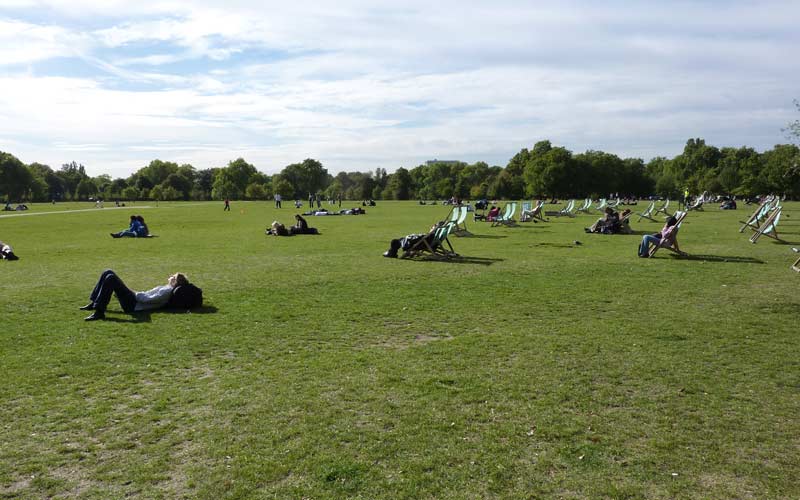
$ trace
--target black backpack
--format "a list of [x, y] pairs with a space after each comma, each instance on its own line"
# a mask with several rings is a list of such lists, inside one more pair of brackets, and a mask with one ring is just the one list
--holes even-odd
[[201, 307], [203, 302], [202, 293], [202, 289], [190, 283], [189, 284], [177, 286], [173, 289], [172, 294], [166, 306], [167, 308], [176, 309], [191, 309]]

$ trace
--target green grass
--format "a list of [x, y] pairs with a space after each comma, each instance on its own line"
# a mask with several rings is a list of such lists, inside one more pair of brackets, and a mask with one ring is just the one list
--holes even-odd
[[[800, 243], [800, 204], [788, 203], [779, 229], [790, 245], [763, 238], [754, 246], [737, 228], [751, 210], [690, 212], [680, 232], [680, 246], [696, 258], [677, 258], [664, 250], [650, 260], [635, 257], [640, 235], [587, 235], [582, 231], [597, 215], [499, 229], [468, 221], [471, 237], [451, 238], [455, 247], [466, 262], [388, 260], [381, 257], [391, 238], [425, 230], [448, 213], [446, 207], [384, 201], [363, 216], [308, 217], [322, 236], [266, 237], [263, 230], [274, 218], [290, 224], [294, 209], [275, 210], [270, 204], [235, 202], [227, 214], [220, 203], [192, 203], [0, 218], [0, 238], [12, 244], [21, 260], [0, 263], [4, 294], [0, 298], [0, 498], [668, 498], [791, 498], [800, 496], [800, 352], [797, 332], [799, 275], [788, 268], [795, 256], [788, 248]], [[124, 315], [113, 301], [107, 321], [85, 323], [79, 309], [104, 268], [114, 268], [132, 289], [148, 289], [180, 270], [203, 289], [207, 307], [200, 313]], [[123, 228], [134, 211], [143, 213], [157, 239], [114, 239], [107, 234]], [[633, 229], [654, 233], [661, 225], [633, 217]], [[90, 205], [32, 205], [30, 214]]]

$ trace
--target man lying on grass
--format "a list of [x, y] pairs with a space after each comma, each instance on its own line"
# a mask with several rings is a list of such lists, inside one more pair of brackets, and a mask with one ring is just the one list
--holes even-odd
[[79, 309], [94, 311], [91, 315], [85, 318], [86, 322], [103, 319], [112, 294], [116, 294], [118, 300], [124, 312], [129, 313], [157, 309], [172, 306], [178, 308], [186, 308], [199, 307], [202, 303], [202, 291], [190, 283], [185, 275], [181, 273], [175, 273], [169, 277], [166, 285], [158, 286], [147, 291], [134, 292], [127, 287], [114, 271], [108, 269], [102, 273], [90, 295], [90, 302]]

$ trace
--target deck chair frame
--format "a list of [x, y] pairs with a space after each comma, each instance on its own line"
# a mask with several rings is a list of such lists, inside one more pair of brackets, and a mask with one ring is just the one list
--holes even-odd
[[767, 219], [758, 228], [754, 229], [754, 233], [750, 238], [750, 243], [756, 243], [761, 236], [766, 236], [774, 239], [778, 241], [782, 241], [777, 232], [777, 228], [781, 215], [782, 208], [780, 207], [774, 209]]
[[645, 210], [641, 213], [638, 214], [639, 218], [637, 222], [639, 222], [644, 218], [649, 220], [655, 222], [655, 220], [652, 216], [655, 209], [655, 201], [652, 201], [646, 210]]
[[458, 256], [448, 238], [448, 235], [451, 234], [455, 226], [455, 222], [448, 222], [432, 231], [434, 235], [429, 239], [430, 234], [416, 242], [412, 247], [404, 251], [401, 258], [407, 259], [422, 256], [428, 256], [435, 259], [448, 259]]
[[682, 256], [689, 255], [681, 250], [680, 250], [677, 239], [678, 234], [682, 223], [686, 216], [687, 212], [682, 212], [678, 211], [676, 214], [676, 226], [671, 233], [668, 238], [663, 238], [655, 245], [649, 251], [648, 255], [651, 259], [656, 254], [659, 249], [663, 248], [672, 251], [672, 252]]
[[506, 204], [502, 215], [498, 217], [492, 222], [491, 227], [494, 227], [502, 225], [511, 226], [516, 224], [516, 222], [513, 218], [516, 212], [517, 201], [506, 203]]
[[663, 205], [655, 211], [653, 215], [658, 215], [659, 213], [663, 213], [664, 215], [668, 217], [671, 215], [668, 211], [669, 205], [670, 205], [670, 201], [668, 198]]
[[459, 207], [460, 211], [458, 218], [455, 222], [455, 226], [453, 229], [453, 234], [460, 236], [467, 236], [472, 234], [466, 229], [466, 221], [468, 214], [468, 206], [463, 205]]

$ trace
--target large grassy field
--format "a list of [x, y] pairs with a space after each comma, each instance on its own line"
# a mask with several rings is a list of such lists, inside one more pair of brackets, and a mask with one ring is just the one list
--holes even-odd
[[[473, 236], [450, 239], [463, 259], [448, 262], [383, 259], [390, 238], [425, 230], [448, 213], [447, 207], [383, 201], [362, 216], [308, 217], [321, 236], [267, 237], [263, 230], [274, 218], [290, 224], [295, 209], [233, 201], [231, 212], [222, 212], [222, 203], [180, 203], [85, 211], [91, 204], [33, 205], [28, 213], [0, 217], [0, 239], [12, 244], [21, 260], [0, 263], [0, 498], [589, 498], [799, 498], [800, 485], [800, 357], [798, 275], [789, 268], [800, 240], [800, 204], [787, 203], [779, 229], [787, 245], [763, 237], [755, 246], [737, 228], [753, 207], [724, 212], [712, 207], [686, 217], [679, 239], [689, 259], [662, 251], [652, 260], [636, 258], [642, 233], [658, 231], [660, 223], [631, 220], [637, 235], [588, 235], [582, 231], [598, 214], [497, 228], [468, 221]], [[167, 275], [180, 270], [204, 290], [206, 308], [194, 313], [123, 314], [114, 300], [105, 321], [84, 322], [82, 306], [101, 270], [114, 268], [132, 289], [141, 290], [166, 282]], [[134, 211], [144, 215], [157, 239], [111, 239], [109, 232], [123, 229]]]

